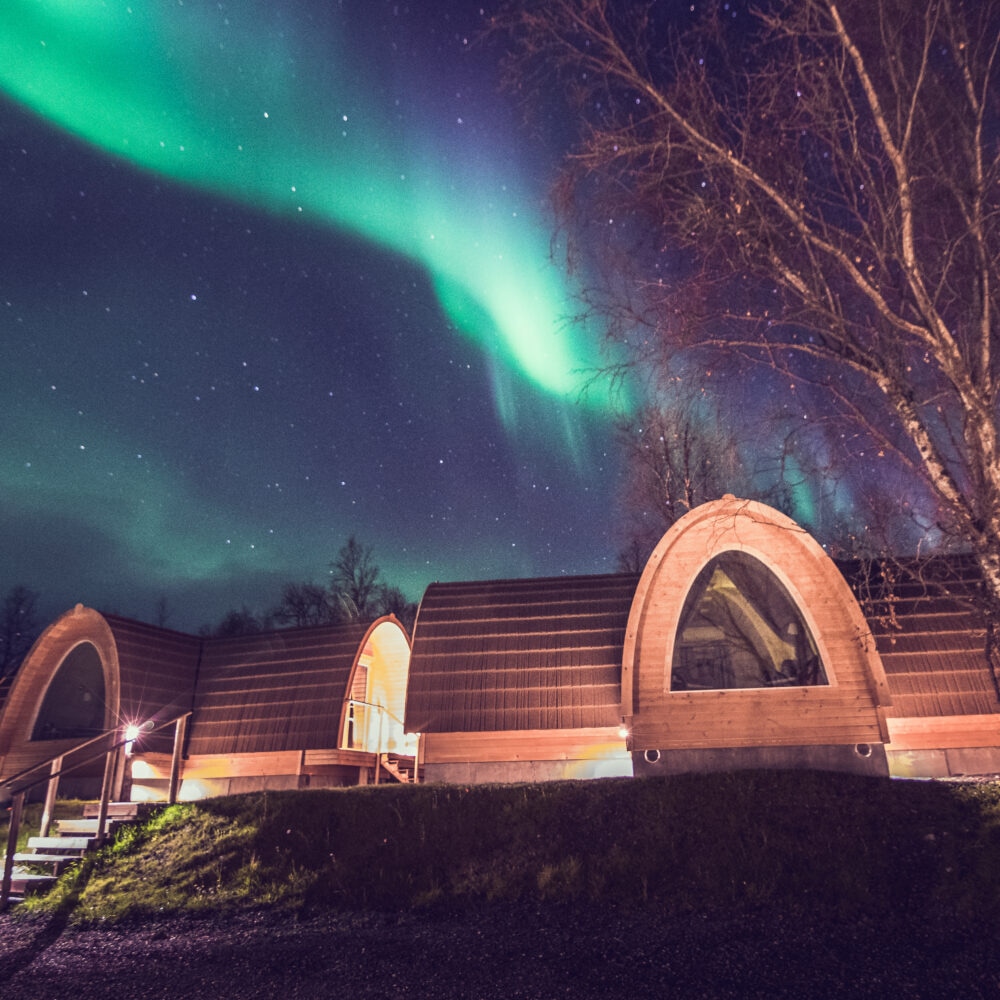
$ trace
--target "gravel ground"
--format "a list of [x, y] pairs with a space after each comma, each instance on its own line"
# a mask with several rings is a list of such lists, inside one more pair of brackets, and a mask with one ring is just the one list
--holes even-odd
[[262, 912], [215, 920], [178, 918], [103, 930], [75, 930], [39, 920], [0, 916], [0, 995], [6, 1000], [44, 1000], [73, 996], [86, 1000], [115, 1000], [350, 997], [354, 998], [578, 998], [797, 998], [1000, 998], [1000, 952], [992, 928], [981, 935], [959, 936], [942, 929], [903, 927], [888, 936], [872, 923], [833, 924], [817, 915], [811, 920], [758, 912], [662, 919], [655, 914], [588, 909], [487, 907], [461, 916], [323, 915], [297, 921]]

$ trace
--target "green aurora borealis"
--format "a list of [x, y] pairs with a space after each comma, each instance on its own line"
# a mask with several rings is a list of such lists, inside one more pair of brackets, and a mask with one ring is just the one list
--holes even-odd
[[47, 615], [78, 601], [148, 620], [165, 597], [175, 628], [195, 628], [244, 603], [263, 611], [285, 580], [319, 579], [350, 533], [371, 545], [387, 579], [417, 598], [429, 580], [603, 572], [614, 567], [613, 507], [618, 480], [610, 445], [613, 401], [599, 384], [580, 392], [601, 355], [599, 333], [570, 323], [577, 290], [551, 258], [547, 189], [560, 149], [543, 149], [519, 131], [516, 114], [498, 94], [493, 63], [468, 42], [481, 23], [478, 6], [452, 0], [428, 5], [297, 0], [284, 4], [104, 3], [97, 0], [9, 0], [0, 11], [0, 205], [7, 233], [0, 255], [0, 331], [7, 359], [0, 380], [7, 432], [0, 441], [0, 589], [23, 583], [41, 592]]
[[[455, 122], [456, 136], [446, 140], [423, 127], [419, 108], [415, 120], [371, 99], [376, 86], [364, 61], [334, 29], [312, 39], [301, 25], [287, 24], [273, 3], [248, 3], [230, 18], [222, 5], [105, 4], [99, 0], [7, 0], [0, 37], [0, 87], [51, 122], [108, 153], [165, 177], [284, 216], [306, 215], [372, 241], [425, 267], [452, 323], [491, 356], [546, 393], [575, 401], [584, 379], [601, 361], [593, 340], [568, 323], [574, 290], [549, 260], [550, 222], [536, 209], [540, 200], [516, 188], [517, 180], [478, 152], [468, 159], [456, 154], [464, 122]], [[498, 404], [508, 426], [517, 418], [498, 386]], [[607, 396], [598, 388], [582, 397], [591, 406], [605, 407]]]

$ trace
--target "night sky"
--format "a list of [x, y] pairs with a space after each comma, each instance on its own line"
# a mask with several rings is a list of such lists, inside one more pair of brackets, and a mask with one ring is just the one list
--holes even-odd
[[350, 534], [371, 547], [385, 578], [417, 600], [429, 581], [610, 571], [621, 543], [613, 519], [621, 474], [612, 443], [613, 403], [599, 386], [581, 397], [585, 374], [601, 362], [600, 332], [569, 325], [578, 291], [553, 259], [548, 192], [564, 149], [557, 125], [548, 144], [522, 126], [518, 107], [498, 89], [495, 48], [472, 44], [483, 24], [479, 3], [304, 0], [265, 2], [5, 0], [0, 15], [0, 332], [4, 349], [0, 380], [0, 589], [22, 583], [39, 592], [45, 621], [77, 602], [151, 621], [166, 598], [169, 626], [192, 631], [243, 604], [260, 613], [276, 603], [284, 581], [325, 580], [329, 563]]

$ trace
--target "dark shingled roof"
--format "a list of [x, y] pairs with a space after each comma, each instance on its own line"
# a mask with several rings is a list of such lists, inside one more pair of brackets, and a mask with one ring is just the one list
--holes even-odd
[[419, 609], [411, 655], [406, 718], [409, 732], [463, 732], [601, 727], [619, 724], [621, 668], [625, 630], [638, 575], [604, 575], [594, 576], [436, 584], [428, 586]]
[[892, 695], [891, 717], [906, 718], [1000, 713], [1000, 704], [985, 654], [985, 630], [981, 614], [975, 610], [975, 594], [982, 584], [981, 575], [970, 557], [941, 557], [897, 568], [887, 567], [892, 582], [886, 584], [881, 566], [864, 568], [852, 563], [841, 567], [859, 598], [874, 635]]
[[188, 750], [190, 754], [224, 754], [331, 748], [338, 746], [338, 729], [355, 659], [369, 626], [361, 623], [291, 629], [237, 637], [205, 640]]

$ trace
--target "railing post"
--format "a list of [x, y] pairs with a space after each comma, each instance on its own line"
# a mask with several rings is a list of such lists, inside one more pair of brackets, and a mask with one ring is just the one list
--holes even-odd
[[380, 777], [382, 753], [382, 726], [383, 716], [381, 706], [377, 706], [377, 715], [378, 721], [376, 745], [375, 783], [377, 786], [380, 782]]
[[25, 795], [24, 790], [13, 795], [10, 814], [10, 821], [4, 863], [2, 883], [0, 883], [0, 912], [4, 912], [8, 907], [12, 883], [14, 862]]
[[180, 769], [187, 724], [188, 716], [184, 715], [177, 719], [175, 725], [175, 732], [172, 755], [170, 776], [168, 790], [168, 804], [172, 805], [176, 803], [179, 790]]
[[96, 834], [98, 847], [103, 843], [105, 836], [105, 829], [108, 813], [108, 806], [115, 777], [121, 747], [116, 745], [107, 752], [96, 826]]
[[50, 775], [47, 786], [39, 832], [40, 837], [48, 837], [57, 794], [60, 773], [63, 765], [64, 757], [60, 756], [53, 759], [50, 768]]
[[109, 800], [113, 802], [118, 802], [123, 801], [129, 766], [129, 759], [124, 747], [121, 747], [116, 754], [116, 765], [113, 777]]

